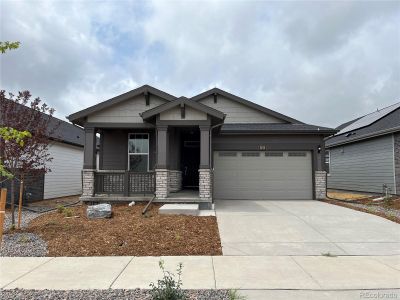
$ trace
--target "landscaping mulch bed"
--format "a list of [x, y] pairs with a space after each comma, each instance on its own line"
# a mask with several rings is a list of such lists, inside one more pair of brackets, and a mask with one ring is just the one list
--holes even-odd
[[321, 201], [344, 207], [353, 209], [359, 211], [376, 215], [387, 219], [400, 224], [400, 198], [395, 196], [390, 202], [380, 201], [373, 201], [367, 198], [357, 200], [349, 201], [342, 201], [334, 199], [327, 199]]
[[113, 217], [109, 219], [101, 219], [91, 220], [86, 217], [86, 205], [68, 208], [72, 211], [70, 218], [56, 211], [44, 214], [31, 221], [28, 227], [22, 231], [38, 234], [47, 244], [48, 256], [150, 256], [211, 255], [222, 255], [222, 251], [216, 217], [206, 217], [175, 215], [158, 215], [159, 205], [153, 204], [144, 217], [141, 213], [145, 204], [138, 204], [131, 207], [127, 205], [112, 205]]
[[[152, 299], [149, 290], [138, 289], [130, 290], [117, 289], [115, 290], [111, 289], [107, 290], [70, 290], [66, 291], [60, 290], [33, 290], [14, 289], [10, 290], [0, 290], [0, 299], [5, 300], [12, 300], [17, 299], [21, 300], [40, 299], [52, 299], [75, 300], [103, 299], [122, 300], [128, 299], [147, 300]], [[185, 293], [189, 300], [227, 300], [232, 299], [228, 290], [185, 290]]]
[[77, 205], [79, 202], [79, 196], [65, 196], [67, 197], [63, 197], [51, 199], [32, 202], [27, 204], [27, 206], [29, 209], [39, 213], [42, 212], [48, 211], [52, 209], [55, 209], [60, 206], [66, 206]]

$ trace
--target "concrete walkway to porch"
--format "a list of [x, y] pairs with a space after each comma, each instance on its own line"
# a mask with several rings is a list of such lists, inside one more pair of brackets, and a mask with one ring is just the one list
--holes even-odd
[[[398, 294], [400, 287], [400, 256], [342, 256], [334, 257], [312, 256], [181, 256], [179, 257], [162, 257], [168, 270], [174, 271], [179, 262], [183, 262], [183, 288], [188, 289], [226, 289], [259, 290], [247, 292], [255, 296], [263, 294], [260, 290], [298, 290], [311, 291], [378, 289], [388, 289], [395, 290]], [[5, 289], [19, 288], [24, 289], [51, 289], [60, 290], [83, 289], [122, 289], [149, 288], [149, 284], [162, 277], [158, 265], [160, 257], [49, 257], [25, 258], [0, 257], [0, 288]]]

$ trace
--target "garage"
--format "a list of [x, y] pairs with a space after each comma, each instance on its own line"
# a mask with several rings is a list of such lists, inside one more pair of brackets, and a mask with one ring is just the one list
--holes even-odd
[[310, 151], [214, 151], [214, 199], [221, 199], [249, 200], [254, 199], [261, 200], [302, 199], [313, 199], [312, 190], [312, 156]]

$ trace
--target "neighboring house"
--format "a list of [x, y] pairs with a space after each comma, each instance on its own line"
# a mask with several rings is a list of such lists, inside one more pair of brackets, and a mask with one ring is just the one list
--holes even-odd
[[[324, 160], [324, 138], [335, 133], [334, 129], [309, 125], [216, 88], [207, 91], [191, 98], [176, 97], [146, 85], [68, 116], [70, 121], [85, 128], [85, 150], [83, 170], [83, 201], [122, 200], [138, 199], [138, 195], [156, 194], [156, 202], [194, 202], [203, 203], [200, 207], [209, 207], [214, 199], [258, 199], [262, 200], [279, 199], [303, 199], [324, 198], [326, 190], [326, 176]], [[100, 135], [99, 170], [96, 172], [95, 143], [96, 133]]]
[[326, 161], [329, 170], [328, 183], [328, 188], [335, 189], [379, 193], [384, 192], [384, 186], [390, 189], [390, 193], [400, 194], [400, 102], [351, 121], [344, 123], [337, 128], [339, 131], [336, 135], [326, 140], [326, 146], [327, 150]]
[[[84, 130], [79, 127], [61, 120], [53, 118], [51, 127], [58, 126], [54, 133], [51, 134], [51, 142], [49, 148], [49, 153], [53, 160], [46, 165], [52, 170], [45, 174], [35, 174], [35, 176], [29, 175], [25, 178], [25, 202], [56, 198], [65, 196], [78, 195], [82, 193], [82, 188], [81, 173], [83, 161], [84, 139]], [[9, 181], [3, 184], [10, 191]], [[19, 184], [17, 184], [15, 195], [18, 196]]]

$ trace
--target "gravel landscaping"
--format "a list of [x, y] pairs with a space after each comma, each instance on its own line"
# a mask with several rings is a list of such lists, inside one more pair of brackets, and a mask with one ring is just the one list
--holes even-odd
[[[132, 299], [148, 300], [152, 299], [148, 290], [134, 289], [136, 290], [72, 290], [68, 291], [42, 290], [30, 290], [14, 289], [12, 290], [0, 290], [0, 299], [5, 300], [12, 300], [17, 299], [21, 300], [34, 299], [50, 299], [81, 300], [104, 299], [115, 299], [119, 300]], [[229, 291], [225, 290], [185, 290], [186, 294], [190, 300], [227, 300], [231, 299], [229, 296]]]
[[[28, 226], [29, 222], [36, 218], [41, 214], [39, 213], [33, 212], [26, 210], [22, 210], [21, 219], [21, 228], [25, 228]], [[12, 222], [11, 221], [11, 213], [10, 211], [6, 211], [5, 218], [4, 227], [3, 225], [4, 231], [4, 232], [8, 231], [11, 227]], [[15, 214], [15, 221], [17, 224], [18, 218], [18, 212], [16, 209]]]
[[35, 257], [46, 256], [48, 252], [46, 242], [37, 235], [32, 233], [14, 233], [10, 234], [4, 234], [0, 249], [0, 256], [26, 257]]

